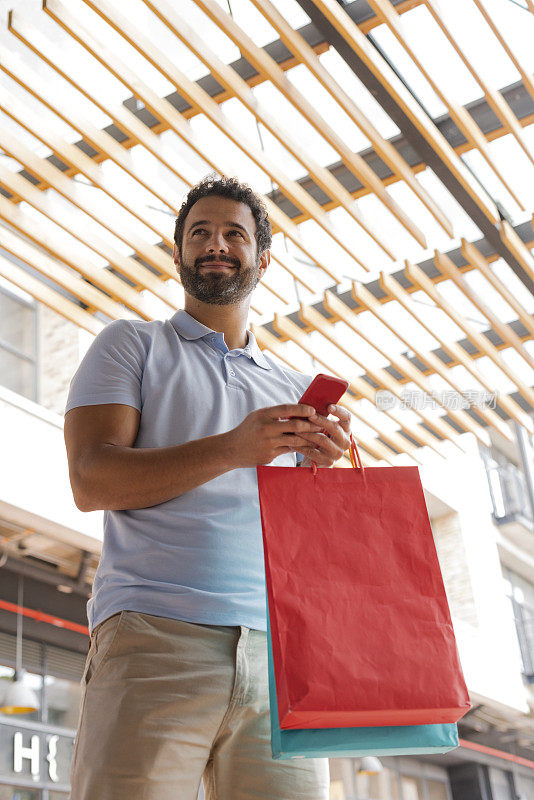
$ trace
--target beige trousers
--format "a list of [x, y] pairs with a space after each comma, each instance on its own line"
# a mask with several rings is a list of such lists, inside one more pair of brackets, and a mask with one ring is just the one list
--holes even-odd
[[201, 625], [126, 610], [107, 619], [94, 629], [84, 674], [79, 727], [74, 748], [71, 773], [71, 800], [195, 800], [203, 777], [206, 800], [327, 800], [329, 792], [328, 759], [276, 761], [271, 757], [266, 633], [244, 627]]

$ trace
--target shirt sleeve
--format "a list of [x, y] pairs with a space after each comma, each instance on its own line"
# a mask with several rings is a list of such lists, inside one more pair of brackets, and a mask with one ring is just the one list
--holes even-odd
[[129, 405], [141, 411], [142, 407], [141, 392], [141, 385], [146, 353], [143, 343], [132, 321], [122, 319], [111, 322], [100, 332], [92, 343], [71, 380], [65, 413], [76, 407], [89, 405], [113, 403]]

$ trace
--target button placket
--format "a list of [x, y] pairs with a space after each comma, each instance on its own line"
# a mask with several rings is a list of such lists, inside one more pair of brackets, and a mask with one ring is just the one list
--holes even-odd
[[229, 359], [237, 357], [235, 356], [237, 355], [230, 352], [230, 351], [225, 354], [224, 358], [226, 370], [227, 370], [227, 374], [231, 377], [237, 377], [232, 365], [229, 363]]

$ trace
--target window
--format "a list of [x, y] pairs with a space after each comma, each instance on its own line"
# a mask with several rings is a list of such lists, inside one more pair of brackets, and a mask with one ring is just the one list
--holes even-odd
[[484, 448], [482, 452], [487, 474], [493, 506], [493, 516], [497, 522], [505, 521], [513, 515], [519, 514], [527, 519], [531, 518], [531, 512], [529, 503], [525, 476], [522, 470], [502, 453], [494, 448], [488, 449]]
[[0, 785], [0, 800], [40, 800], [41, 796], [41, 792], [37, 790], [29, 790], [18, 787], [5, 785]]
[[15, 392], [35, 401], [37, 400], [37, 353], [36, 308], [35, 304], [15, 295], [0, 285], [0, 384]]
[[[36, 790], [1, 784], [0, 785], [0, 800], [41, 800], [42, 796], [43, 796], [40, 790]], [[68, 794], [53, 791], [49, 791], [47, 796], [49, 800], [68, 800]]]
[[402, 796], [403, 800], [424, 800], [425, 796], [423, 786], [423, 782], [421, 778], [413, 776], [407, 776], [403, 775], [401, 778], [402, 788]]
[[506, 592], [510, 602], [520, 648], [524, 675], [530, 682], [534, 682], [534, 586], [520, 576], [505, 568], [504, 572]]
[[434, 765], [413, 761], [411, 770], [418, 774], [405, 774], [403, 770], [408, 767], [406, 760], [394, 758], [381, 759], [382, 769], [379, 773], [370, 775], [358, 772], [360, 759], [330, 759], [330, 800], [450, 800], [450, 796], [446, 770]]
[[[37, 643], [24, 638], [22, 650], [22, 665], [26, 671], [24, 679], [26, 684], [36, 692], [40, 702], [40, 710], [29, 714], [18, 717], [28, 721], [35, 721], [75, 730], [77, 726], [81, 694], [80, 683], [85, 663], [84, 655], [54, 646]], [[0, 632], [0, 682], [9, 681], [14, 674], [16, 638], [12, 635]], [[5, 716], [0, 713], [0, 720]]]
[[434, 780], [427, 780], [428, 800], [448, 800], [448, 796], [446, 784], [442, 782]]
[[514, 800], [515, 794], [513, 790], [512, 777], [510, 772], [494, 767], [489, 767], [489, 775], [491, 787], [491, 791], [493, 800]]
[[47, 723], [67, 728], [76, 729], [78, 722], [78, 716], [81, 697], [81, 688], [78, 681], [67, 680], [47, 675], [45, 678], [46, 694], [47, 716]]

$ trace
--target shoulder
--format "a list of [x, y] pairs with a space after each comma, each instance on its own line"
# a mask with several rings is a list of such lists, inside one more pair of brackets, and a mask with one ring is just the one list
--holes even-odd
[[135, 350], [146, 355], [154, 339], [158, 337], [166, 322], [161, 321], [144, 321], [136, 319], [124, 319], [115, 320], [107, 324], [97, 336], [93, 343], [97, 347], [122, 349], [123, 348]]
[[286, 365], [274, 360], [268, 353], [263, 352], [263, 354], [270, 366], [278, 372], [283, 374], [287, 381], [303, 394], [310, 384], [314, 377], [297, 371], [291, 368]]
[[142, 408], [141, 385], [146, 362], [153, 338], [158, 335], [158, 330], [165, 324], [161, 322], [146, 322], [134, 319], [118, 319], [109, 323], [102, 329], [89, 346], [71, 381], [67, 401], [66, 412], [77, 406], [112, 403], [130, 404], [139, 410]]

